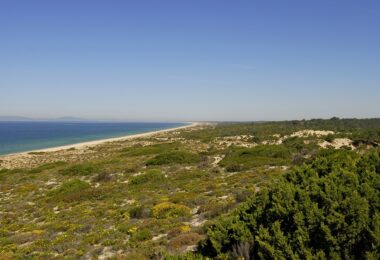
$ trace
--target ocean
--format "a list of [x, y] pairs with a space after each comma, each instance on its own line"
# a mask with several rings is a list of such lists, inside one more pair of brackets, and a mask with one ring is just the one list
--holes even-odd
[[0, 155], [4, 155], [13, 153], [29, 151], [83, 142], [124, 136], [141, 133], [172, 128], [186, 125], [186, 123], [140, 123], [124, 122], [120, 123], [100, 122], [52, 122], [28, 121], [26, 122], [0, 122]]

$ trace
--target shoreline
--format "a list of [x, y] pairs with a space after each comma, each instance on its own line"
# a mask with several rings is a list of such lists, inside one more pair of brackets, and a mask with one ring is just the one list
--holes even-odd
[[96, 140], [77, 143], [72, 144], [40, 149], [26, 151], [2, 155], [0, 155], [0, 159], [9, 159], [13, 157], [28, 155], [33, 155], [29, 153], [40, 153], [55, 152], [63, 150], [73, 149], [84, 149], [111, 142], [130, 140], [139, 138], [152, 136], [157, 134], [169, 132], [194, 127], [201, 123], [193, 122], [187, 125], [171, 128], [151, 131], [142, 133], [134, 134], [127, 135], [119, 137], [108, 138]]

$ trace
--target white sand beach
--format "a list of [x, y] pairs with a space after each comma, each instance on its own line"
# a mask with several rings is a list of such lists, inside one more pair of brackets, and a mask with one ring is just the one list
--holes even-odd
[[95, 146], [100, 145], [111, 142], [123, 141], [135, 139], [140, 138], [151, 137], [155, 135], [164, 133], [169, 132], [190, 128], [200, 125], [200, 123], [193, 122], [187, 125], [173, 128], [166, 129], [147, 132], [145, 133], [133, 134], [120, 137], [103, 139], [73, 144], [67, 145], [48, 148], [28, 151], [16, 153], [5, 155], [0, 156], [0, 160], [7, 161], [18, 158], [22, 156], [24, 157], [32, 154], [29, 153], [41, 153], [54, 152], [71, 149], [82, 150], [90, 148]]

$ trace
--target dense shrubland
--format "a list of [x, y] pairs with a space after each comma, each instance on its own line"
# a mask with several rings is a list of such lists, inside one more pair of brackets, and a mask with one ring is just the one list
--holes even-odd
[[363, 258], [376, 259], [380, 258], [380, 164], [379, 151], [374, 152], [361, 156], [353, 152], [341, 151], [326, 151], [318, 155], [316, 159], [285, 174], [259, 193], [253, 196], [236, 210], [213, 224], [207, 231], [208, 238], [201, 243], [200, 251], [207, 256], [227, 256], [231, 258], [238, 256], [254, 258], [275, 259], [306, 259], [310, 258], [329, 259], [343, 258], [347, 259], [354, 258], [358, 259]]
[[[362, 258], [379, 258], [379, 153], [380, 119], [361, 120], [333, 118], [329, 120], [247, 123], [227, 123], [206, 126], [196, 130], [167, 133], [159, 137], [106, 144], [77, 155], [75, 150], [59, 153], [30, 154], [34, 167], [0, 169], [0, 259], [41, 258], [95, 258], [109, 256], [131, 259], [201, 259], [212, 255], [223, 259], [254, 256], [260, 258]], [[337, 138], [351, 138], [355, 149], [348, 147], [322, 149], [318, 143], [325, 141], [332, 143]], [[294, 132], [307, 129], [335, 131], [327, 136], [289, 136]], [[199, 243], [198, 252], [192, 252]]]
[[290, 164], [291, 158], [291, 151], [286, 147], [282, 145], [261, 145], [251, 148], [243, 148], [235, 147], [230, 149], [223, 160], [220, 163], [221, 166], [226, 167], [227, 171], [233, 172], [237, 171], [246, 170], [254, 167], [265, 166], [279, 166], [286, 165]]
[[281, 136], [288, 135], [297, 131], [308, 129], [317, 130], [322, 130], [339, 132], [339, 135], [334, 135], [332, 136], [347, 137], [351, 138], [355, 141], [359, 141], [380, 142], [380, 119], [346, 119], [332, 118], [328, 120], [322, 119], [318, 119], [295, 121], [267, 122], [241, 123], [223, 123], [214, 128], [195, 132], [187, 132], [183, 133], [183, 136], [190, 139], [209, 141], [216, 137], [244, 135], [252, 135], [252, 141], [257, 142], [274, 139], [273, 135], [277, 134]]

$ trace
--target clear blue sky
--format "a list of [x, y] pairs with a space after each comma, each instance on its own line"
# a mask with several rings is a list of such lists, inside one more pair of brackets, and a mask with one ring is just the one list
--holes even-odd
[[161, 0], [95, 1], [76, 1], [0, 0], [0, 115], [24, 116], [41, 118], [71, 116], [99, 119], [154, 120], [272, 120], [339, 116], [344, 117], [380, 117], [380, 1], [358, 1], [264, 0], [260, 1], [216, 0], [169, 1]]

